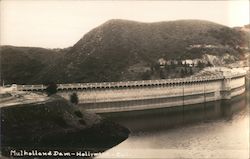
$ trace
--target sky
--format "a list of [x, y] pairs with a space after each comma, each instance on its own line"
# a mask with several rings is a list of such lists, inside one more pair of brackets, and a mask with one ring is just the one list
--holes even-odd
[[0, 45], [31, 46], [49, 48], [62, 48], [69, 47], [73, 45], [88, 32], [92, 29], [111, 19], [122, 19], [133, 20], [143, 22], [154, 22], [175, 20], [184, 19], [199, 19], [208, 20], [231, 27], [242, 26], [249, 23], [249, 2], [248, 0], [200, 1], [173, 1], [175, 0], [167, 1], [145, 1], [139, 0], [135, 1], [129, 0], [109, 1], [105, 0], [101, 1], [73, 0], [0, 0]]

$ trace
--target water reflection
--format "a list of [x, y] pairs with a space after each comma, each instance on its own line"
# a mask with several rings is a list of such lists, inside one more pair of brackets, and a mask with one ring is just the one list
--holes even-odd
[[127, 140], [97, 158], [214, 158], [249, 158], [249, 110], [248, 108], [249, 102], [244, 94], [229, 101], [219, 101], [196, 105], [191, 105], [182, 107], [132, 112], [108, 114], [104, 116], [108, 118], [108, 119], [113, 120], [129, 128], [132, 132], [130, 136]]

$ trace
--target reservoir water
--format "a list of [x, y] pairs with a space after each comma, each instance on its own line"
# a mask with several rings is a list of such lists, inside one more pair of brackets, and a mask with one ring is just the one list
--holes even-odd
[[130, 129], [131, 133], [128, 139], [105, 152], [96, 158], [114, 158], [118, 159], [131, 158], [249, 158], [249, 90], [245, 94], [234, 98], [228, 101], [219, 101], [195, 105], [183, 106], [172, 108], [157, 109], [153, 110], [130, 112], [108, 114], [102, 115], [108, 119], [112, 120]]

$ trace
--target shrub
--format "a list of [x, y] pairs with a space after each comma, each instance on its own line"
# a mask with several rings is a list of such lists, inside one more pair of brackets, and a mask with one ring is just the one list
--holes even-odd
[[77, 94], [74, 92], [70, 97], [70, 102], [76, 105], [78, 104], [79, 100]]
[[53, 83], [49, 83], [51, 84], [48, 84], [46, 90], [45, 90], [47, 95], [50, 96], [57, 93], [57, 84]]
[[82, 118], [83, 118], [83, 114], [78, 110], [79, 111], [75, 111], [74, 113], [77, 117]]

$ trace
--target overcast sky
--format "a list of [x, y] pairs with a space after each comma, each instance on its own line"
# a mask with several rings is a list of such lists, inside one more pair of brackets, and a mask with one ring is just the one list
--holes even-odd
[[150, 22], [165, 21], [183, 19], [202, 19], [215, 22], [232, 27], [237, 26], [242, 26], [249, 23], [249, 0], [219, 1], [131, 1], [88, 1], [53, 0], [39, 0], [35, 1], [29, 0], [0, 0], [0, 37], [1, 35], [0, 44], [3, 45], [32, 46], [51, 48], [62, 48], [72, 46], [87, 32], [110, 19], [123, 19], [134, 20], [144, 22]]

